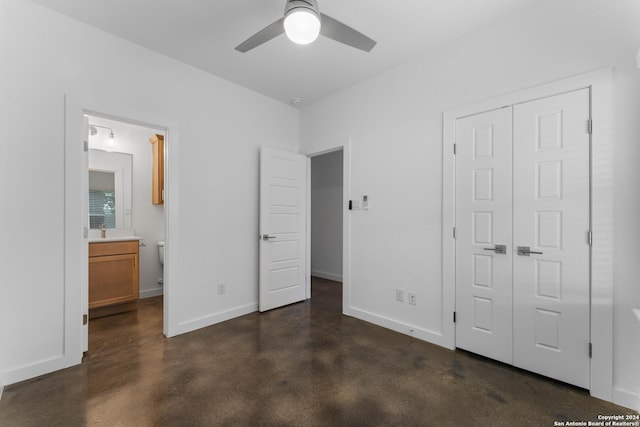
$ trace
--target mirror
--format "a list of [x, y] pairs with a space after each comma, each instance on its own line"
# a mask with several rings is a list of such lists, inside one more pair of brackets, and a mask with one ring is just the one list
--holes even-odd
[[89, 170], [89, 224], [91, 229], [98, 229], [103, 223], [106, 228], [116, 228], [115, 213], [115, 172], [108, 172]]
[[91, 229], [98, 229], [102, 223], [107, 228], [133, 228], [132, 223], [132, 155], [125, 153], [109, 152], [92, 148], [89, 152], [89, 224]]

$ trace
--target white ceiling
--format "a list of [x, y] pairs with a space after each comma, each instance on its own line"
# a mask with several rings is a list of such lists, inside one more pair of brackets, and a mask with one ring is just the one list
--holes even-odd
[[244, 54], [236, 51], [234, 47], [283, 15], [285, 0], [31, 0], [37, 3], [101, 29], [286, 103], [296, 96], [303, 99], [302, 105], [308, 104], [449, 41], [489, 26], [517, 10], [539, 0], [318, 0], [322, 12], [352, 27], [377, 41], [376, 47], [368, 54], [323, 37], [307, 47], [295, 45], [282, 35]]

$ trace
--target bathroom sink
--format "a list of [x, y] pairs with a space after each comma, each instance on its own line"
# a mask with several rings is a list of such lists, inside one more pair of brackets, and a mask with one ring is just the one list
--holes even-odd
[[135, 236], [135, 230], [131, 228], [107, 228], [106, 231], [106, 237], [104, 238], [101, 237], [101, 230], [97, 229], [89, 229], [89, 243], [102, 242], [128, 241], [130, 240], [142, 240], [142, 238], [138, 236]]

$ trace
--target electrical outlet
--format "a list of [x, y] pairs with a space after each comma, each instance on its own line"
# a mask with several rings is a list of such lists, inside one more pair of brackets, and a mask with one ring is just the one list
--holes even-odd
[[221, 283], [223, 282], [217, 284], [217, 291], [218, 295], [221, 295], [226, 293], [226, 287], [225, 283]]
[[396, 301], [400, 302], [404, 302], [404, 289], [397, 288], [395, 292], [395, 295]]
[[411, 292], [409, 292], [408, 295], [408, 301], [410, 305], [416, 305], [416, 294]]

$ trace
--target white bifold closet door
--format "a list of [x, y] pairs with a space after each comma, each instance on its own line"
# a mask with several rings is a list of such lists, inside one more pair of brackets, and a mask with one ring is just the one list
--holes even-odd
[[456, 126], [456, 313], [456, 345], [461, 348], [585, 388], [589, 388], [590, 198], [589, 88], [458, 119]]
[[[512, 135], [512, 108], [504, 108], [458, 120], [456, 128], [456, 346], [507, 363], [512, 363]], [[505, 246], [505, 253], [496, 253], [496, 245]]]

